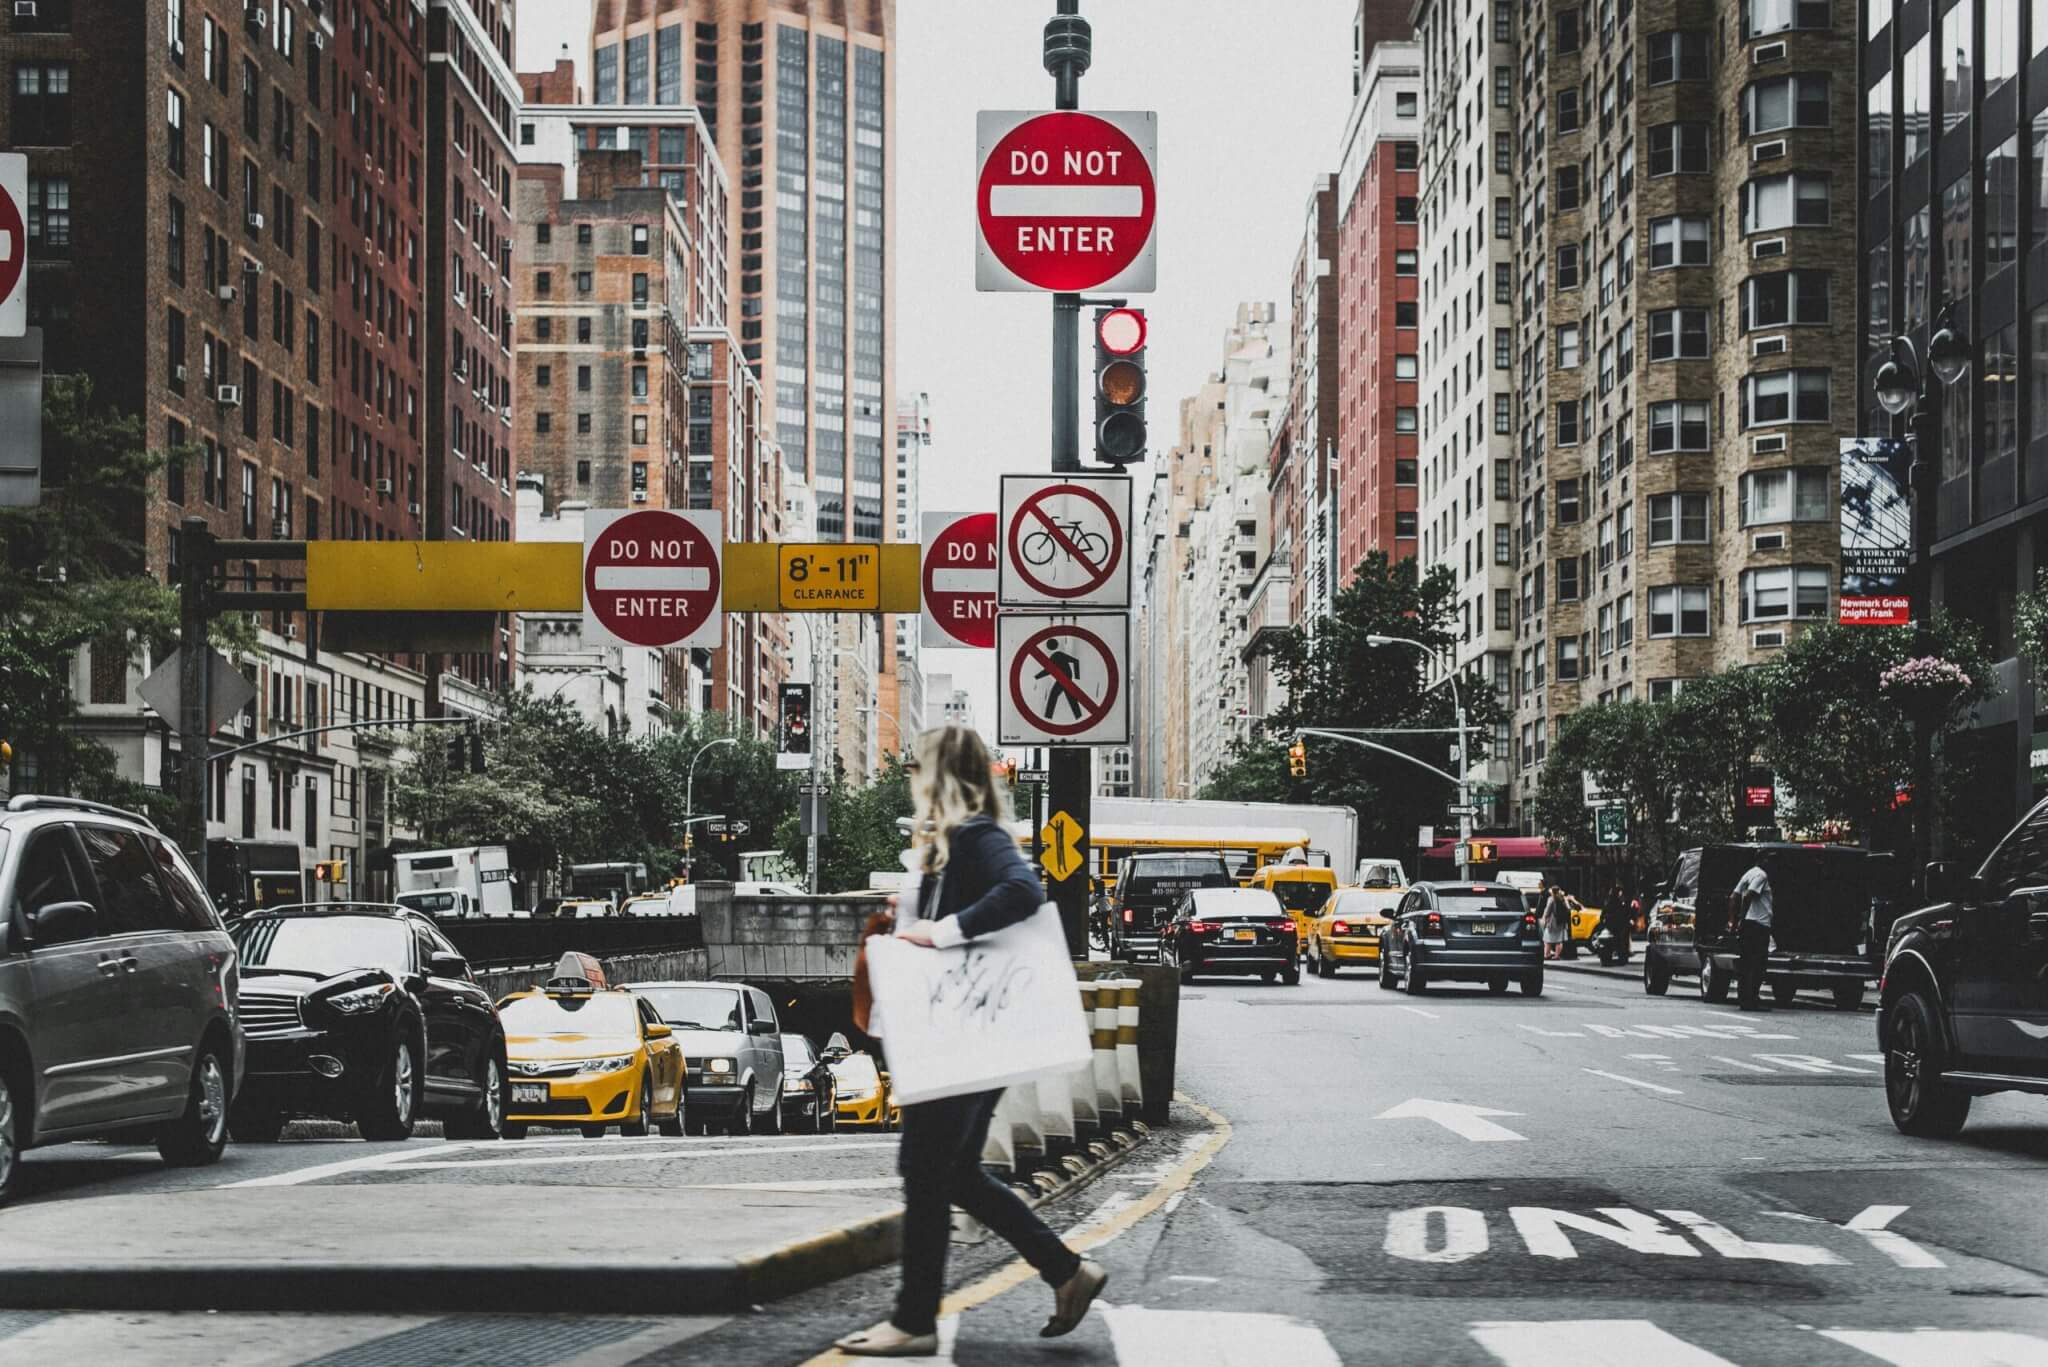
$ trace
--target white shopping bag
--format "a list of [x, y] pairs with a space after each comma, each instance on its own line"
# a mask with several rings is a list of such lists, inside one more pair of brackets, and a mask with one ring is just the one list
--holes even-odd
[[994, 1089], [1048, 1074], [1065, 1073], [1087, 1065], [1092, 1057], [1090, 1030], [1077, 1004], [1077, 984], [1057, 909], [1049, 902], [1023, 922], [952, 949], [933, 950], [884, 936], [869, 937], [865, 948], [876, 1013], [887, 1020], [886, 1048], [893, 1096], [905, 1105]]

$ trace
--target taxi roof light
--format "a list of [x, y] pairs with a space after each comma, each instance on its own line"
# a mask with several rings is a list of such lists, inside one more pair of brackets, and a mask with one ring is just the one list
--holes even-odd
[[545, 990], [551, 993], [579, 993], [607, 989], [610, 985], [601, 962], [593, 956], [579, 951], [568, 951], [563, 954], [545, 985]]

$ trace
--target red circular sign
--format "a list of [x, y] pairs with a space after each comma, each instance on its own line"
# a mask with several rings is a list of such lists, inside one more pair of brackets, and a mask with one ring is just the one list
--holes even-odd
[[[1070, 600], [1084, 597], [1103, 586], [1121, 564], [1124, 547], [1123, 529], [1116, 511], [1106, 499], [1084, 484], [1061, 484], [1044, 487], [1025, 498], [1008, 530], [1008, 550], [1011, 562], [1024, 582], [1037, 592], [1053, 598]], [[1094, 528], [1087, 519], [1063, 519], [1043, 507], [1048, 499], [1069, 496], [1081, 497], [1102, 515], [1103, 528]], [[1034, 567], [1071, 565], [1079, 571], [1081, 583], [1061, 585], [1032, 572]]]
[[1065, 111], [1038, 115], [1020, 124], [997, 141], [980, 169], [977, 210], [984, 243], [1005, 268], [1032, 287], [1070, 293], [1098, 287], [1129, 268], [1151, 241], [1157, 198], [1151, 168], [1135, 142], [1117, 125], [1088, 113]]
[[[1121, 684], [1115, 657], [1105, 642], [1092, 632], [1070, 624], [1046, 627], [1026, 639], [1012, 660], [1007, 687], [1020, 715], [1030, 726], [1056, 736], [1073, 736], [1092, 729], [1104, 721], [1118, 701]], [[1089, 646], [1098, 658], [1100, 673], [1070, 670], [1060, 656], [1079, 659], [1060, 649], [1061, 637]], [[1063, 706], [1069, 713], [1068, 721], [1055, 720]], [[1025, 672], [1027, 664], [1037, 666], [1028, 680]]]
[[27, 260], [25, 228], [20, 207], [4, 189], [0, 187], [0, 302], [6, 301], [13, 293], [20, 281]]
[[719, 607], [721, 583], [719, 548], [692, 520], [674, 511], [650, 510], [628, 513], [599, 530], [585, 548], [584, 593], [586, 606], [605, 628], [629, 644], [650, 647], [672, 646], [687, 640], [711, 620]]
[[950, 523], [923, 549], [922, 592], [925, 611], [961, 646], [980, 649], [993, 648], [995, 641], [998, 517], [992, 512], [973, 514]]

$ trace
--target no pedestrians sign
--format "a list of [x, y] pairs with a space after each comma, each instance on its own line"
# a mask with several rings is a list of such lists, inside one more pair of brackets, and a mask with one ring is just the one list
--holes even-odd
[[1128, 615], [1119, 613], [1055, 617], [1014, 614], [998, 618], [999, 744], [1123, 745], [1129, 743]]
[[1098, 289], [1148, 293], [1156, 288], [1155, 252], [1157, 120], [1153, 112], [1045, 112], [981, 111], [977, 119], [979, 144], [977, 290], [1081, 292]]
[[721, 581], [722, 529], [716, 511], [638, 510], [588, 511], [585, 524], [583, 629], [587, 640], [629, 646], [718, 648], [722, 644]]

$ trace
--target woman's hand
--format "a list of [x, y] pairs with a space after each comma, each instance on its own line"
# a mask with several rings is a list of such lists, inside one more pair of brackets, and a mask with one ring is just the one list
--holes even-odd
[[931, 922], [919, 920], [908, 923], [896, 932], [896, 938], [908, 943], [925, 947], [934, 947]]

